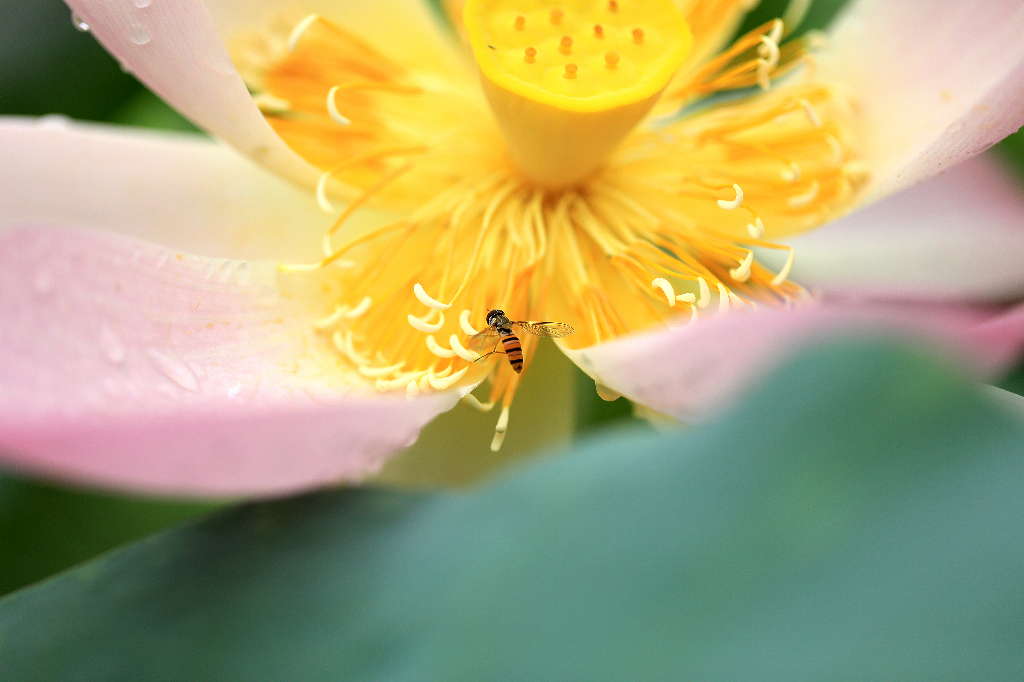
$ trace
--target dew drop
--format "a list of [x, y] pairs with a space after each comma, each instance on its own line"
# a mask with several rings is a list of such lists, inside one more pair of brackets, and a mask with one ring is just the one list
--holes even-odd
[[75, 13], [71, 13], [71, 23], [75, 29], [81, 32], [90, 32], [91, 25]]
[[145, 9], [151, 5], [152, 0], [133, 0], [134, 6], [140, 9]]
[[132, 24], [129, 28], [129, 40], [134, 44], [140, 46], [144, 45], [150, 42], [151, 36], [145, 27], [140, 24]]
[[53, 289], [53, 278], [49, 271], [45, 270], [40, 270], [35, 273], [32, 281], [32, 285], [35, 292], [40, 296], [44, 296], [50, 293]]
[[100, 329], [99, 340], [102, 351], [107, 360], [112, 364], [119, 365], [124, 362], [126, 353], [125, 347], [120, 338], [110, 327], [104, 324]]
[[182, 389], [194, 392], [199, 390], [199, 380], [193, 370], [183, 361], [156, 349], [148, 349], [147, 354], [155, 367], [167, 378]]

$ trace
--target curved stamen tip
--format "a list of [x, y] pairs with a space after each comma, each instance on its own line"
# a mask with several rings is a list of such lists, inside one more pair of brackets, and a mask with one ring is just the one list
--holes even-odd
[[748, 280], [751, 274], [751, 268], [753, 263], [754, 255], [752, 251], [745, 256], [736, 268], [729, 269], [730, 275], [735, 281], [744, 282]]
[[744, 198], [744, 193], [740, 185], [734, 183], [732, 187], [735, 193], [735, 198], [731, 200], [726, 200], [720, 199], [716, 201], [719, 207], [725, 210], [733, 210], [738, 208], [742, 205]]
[[411, 314], [407, 314], [407, 320], [411, 326], [419, 331], [426, 333], [436, 333], [444, 326], [445, 318], [443, 313], [440, 313], [439, 320], [435, 323], [429, 323], [425, 321], [425, 319], [417, 317]]
[[427, 335], [425, 342], [427, 347], [430, 352], [439, 357], [447, 359], [455, 357], [456, 353], [452, 350], [445, 348], [438, 343], [433, 335]]
[[485, 403], [479, 400], [476, 396], [471, 393], [468, 393], [461, 399], [467, 404], [479, 411], [485, 413], [490, 412], [493, 408], [495, 404], [493, 401]]
[[491, 452], [497, 452], [501, 449], [507, 430], [509, 419], [510, 406], [506, 405], [502, 407], [502, 410], [495, 427], [495, 432], [490, 446]]
[[469, 368], [468, 366], [446, 377], [436, 377], [432, 375], [428, 375], [428, 382], [433, 389], [440, 391], [446, 390], [462, 379], [464, 375], [468, 372]]
[[460, 326], [463, 332], [468, 336], [473, 336], [480, 332], [473, 327], [469, 320], [472, 312], [468, 309], [463, 309], [460, 314], [459, 319]]
[[676, 295], [674, 289], [669, 281], [661, 276], [652, 280], [651, 285], [655, 288], [660, 290], [666, 297], [667, 303], [670, 307], [674, 307], [676, 300]]
[[451, 334], [449, 338], [449, 344], [456, 355], [468, 362], [475, 362], [481, 357], [479, 354], [465, 348], [456, 334]]
[[356, 306], [351, 309], [344, 312], [343, 317], [350, 319], [354, 319], [362, 316], [369, 310], [372, 304], [372, 298], [369, 296], [365, 296]]
[[748, 234], [755, 239], [759, 239], [765, 234], [765, 227], [761, 217], [756, 217], [755, 220], [747, 225]]
[[416, 282], [413, 288], [414, 294], [419, 301], [428, 307], [437, 310], [446, 310], [451, 308], [451, 304], [447, 304], [437, 300], [429, 295], [420, 282]]
[[341, 113], [337, 107], [336, 94], [340, 87], [336, 85], [331, 87], [328, 92], [326, 98], [326, 105], [330, 118], [340, 125], [347, 126], [351, 125], [352, 121]]
[[303, 18], [293, 29], [288, 38], [287, 43], [288, 52], [293, 52], [304, 33], [308, 30], [310, 26], [320, 18], [319, 14], [313, 13]]

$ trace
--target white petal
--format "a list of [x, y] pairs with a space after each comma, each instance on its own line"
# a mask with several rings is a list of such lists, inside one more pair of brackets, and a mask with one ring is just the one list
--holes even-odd
[[388, 456], [409, 445], [425, 422], [454, 405], [461, 393], [455, 390], [410, 400], [356, 392], [311, 324], [301, 300], [281, 295], [274, 264], [203, 258], [118, 235], [79, 229], [7, 229], [0, 237], [0, 461], [46, 475], [150, 492], [196, 495], [277, 494], [364, 477], [375, 472]]
[[133, 0], [65, 0], [70, 8], [90, 25], [92, 34], [130, 71], [167, 102], [202, 128], [233, 145], [245, 154], [285, 175], [307, 182], [315, 181], [315, 172], [286, 145], [267, 123], [230, 59], [213, 19], [204, 4], [198, 0], [149, 3], [141, 9]]
[[905, 298], [931, 298], [947, 300], [1003, 299], [1024, 293], [1024, 196], [1019, 183], [995, 158], [982, 157], [969, 160], [941, 175], [823, 227], [790, 240], [797, 250], [792, 279], [816, 289]]
[[914, 183], [977, 154], [1024, 124], [1024, 4], [1019, 0], [985, 0], [979, 3], [960, 0], [857, 0], [838, 23], [831, 42], [836, 72], [853, 89], [864, 117], [866, 140], [865, 150], [875, 170], [874, 196], [891, 192]]
[[320, 257], [320, 239], [330, 220], [319, 211], [312, 196], [243, 158], [233, 150], [197, 135], [148, 132], [128, 128], [83, 124], [55, 124], [46, 119], [0, 118], [0, 149], [4, 149], [4, 163], [0, 165], [0, 225], [23, 224], [70, 226], [120, 232], [201, 255], [279, 261], [305, 261]]
[[884, 333], [930, 341], [952, 351], [981, 376], [990, 375], [1012, 362], [1024, 348], [1024, 306], [1001, 314], [965, 307], [876, 302], [807, 303], [792, 309], [763, 307], [755, 311], [740, 311], [703, 318], [693, 323], [637, 335], [586, 348], [565, 351], [587, 374], [632, 400], [667, 415], [684, 420], [703, 419], [726, 406], [749, 385], [788, 354], [817, 339], [841, 334]]

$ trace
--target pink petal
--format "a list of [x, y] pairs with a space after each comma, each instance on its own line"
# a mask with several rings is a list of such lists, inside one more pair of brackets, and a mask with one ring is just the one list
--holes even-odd
[[150, 492], [206, 496], [278, 494], [344, 480], [358, 480], [378, 469], [387, 456], [412, 442], [423, 425], [458, 400], [455, 392], [412, 400], [354, 395], [331, 365], [299, 304], [280, 295], [273, 265], [210, 259], [179, 253], [122, 236], [75, 230], [20, 228], [0, 233], [0, 457], [9, 465], [45, 475]]
[[790, 240], [797, 250], [792, 279], [818, 289], [899, 298], [927, 298], [947, 300], [1007, 299], [1024, 291], [1024, 196], [1020, 184], [993, 159], [982, 157], [967, 161], [929, 181], [899, 193], [861, 211]]
[[686, 420], [704, 417], [727, 404], [731, 398], [786, 355], [817, 338], [843, 333], [890, 333], [926, 340], [957, 351], [979, 375], [992, 373], [1012, 360], [1024, 347], [1024, 306], [1000, 316], [973, 309], [905, 304], [862, 303], [810, 303], [794, 309], [764, 308], [751, 312], [737, 312], [705, 318], [691, 324], [622, 339], [604, 344], [566, 353], [595, 380], [630, 399], [662, 413]]
[[303, 262], [321, 257], [320, 240], [331, 219], [318, 209], [313, 194], [299, 189], [243, 158], [233, 150], [196, 135], [161, 133], [117, 127], [66, 123], [49, 119], [0, 118], [0, 149], [4, 149], [4, 163], [0, 165], [0, 225], [41, 224], [112, 230], [201, 255]]
[[290, 149], [268, 125], [230, 59], [214, 22], [204, 3], [197, 0], [185, 2], [152, 2], [141, 8], [132, 0], [65, 0], [70, 8], [91, 27], [91, 32], [122, 64], [157, 94], [203, 129], [228, 142], [247, 155], [289, 177], [307, 180], [314, 176], [314, 171]]
[[951, 0], [860, 0], [851, 7], [835, 29], [831, 43], [838, 75], [853, 89], [864, 116], [867, 138], [864, 150], [875, 169], [876, 193], [892, 192], [934, 174], [980, 152], [1024, 124], [1024, 4], [1019, 0], [986, 0], [980, 3]]

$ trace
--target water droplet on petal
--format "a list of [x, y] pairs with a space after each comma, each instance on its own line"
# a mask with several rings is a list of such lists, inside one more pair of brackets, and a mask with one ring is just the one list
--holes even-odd
[[148, 349], [147, 354], [155, 367], [166, 377], [182, 389], [194, 392], [199, 390], [199, 380], [194, 372], [185, 362], [157, 349]]
[[53, 289], [53, 278], [49, 271], [45, 270], [40, 270], [36, 272], [32, 282], [33, 288], [38, 295], [44, 296], [50, 293]]
[[78, 15], [72, 12], [71, 17], [71, 22], [75, 29], [81, 32], [89, 32], [91, 28], [89, 24]]
[[107, 360], [113, 364], [118, 365], [124, 362], [126, 354], [126, 350], [119, 336], [108, 325], [103, 325], [100, 330], [99, 340], [102, 351]]
[[151, 4], [152, 0], [133, 0], [133, 3], [137, 8], [142, 9], [149, 7]]
[[151, 36], [145, 27], [140, 24], [131, 24], [129, 28], [129, 38], [132, 43], [139, 46], [145, 45], [150, 42]]

